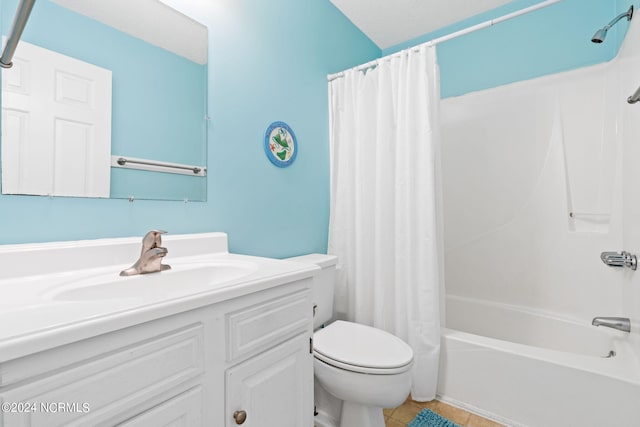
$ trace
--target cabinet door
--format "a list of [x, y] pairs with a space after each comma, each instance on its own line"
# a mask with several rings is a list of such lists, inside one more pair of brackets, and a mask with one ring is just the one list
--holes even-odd
[[[313, 427], [313, 356], [309, 353], [310, 337], [306, 333], [296, 337], [273, 349], [226, 370], [226, 391], [227, 395], [225, 421], [226, 427], [234, 427], [241, 424], [245, 427]], [[242, 412], [247, 416], [243, 423], [240, 415], [234, 418], [234, 414]]]

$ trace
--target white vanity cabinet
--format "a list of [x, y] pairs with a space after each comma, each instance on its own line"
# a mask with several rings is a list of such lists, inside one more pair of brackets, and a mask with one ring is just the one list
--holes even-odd
[[204, 426], [297, 427], [313, 427], [313, 357], [311, 353], [312, 323], [311, 278], [306, 278], [149, 321], [0, 363], [0, 399], [3, 405], [0, 415], [0, 427], [106, 426], [149, 427], [172, 426]]

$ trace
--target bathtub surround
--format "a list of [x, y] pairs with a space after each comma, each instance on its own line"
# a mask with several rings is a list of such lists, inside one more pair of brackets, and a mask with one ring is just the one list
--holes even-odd
[[[621, 92], [617, 61], [448, 99], [442, 102], [443, 172], [447, 293], [554, 312], [564, 316], [589, 322], [593, 316], [621, 314], [622, 272], [610, 269], [600, 261], [600, 252], [622, 247], [622, 146], [617, 131], [619, 108], [632, 109]], [[607, 214], [600, 216], [570, 216], [570, 212]], [[503, 262], [502, 251], [509, 254], [510, 262]]]
[[[620, 140], [616, 135], [617, 110], [622, 107], [631, 108], [619, 92], [616, 66], [605, 64], [448, 99], [442, 102], [443, 144], [443, 180], [447, 293], [561, 313], [565, 316], [586, 320], [598, 315], [619, 314], [621, 285], [619, 272], [605, 266], [600, 260], [600, 253], [622, 245], [622, 177]], [[570, 216], [570, 212], [607, 214], [602, 216]], [[502, 263], [501, 251], [509, 253], [510, 262]]]
[[[632, 20], [618, 57], [606, 63], [445, 99], [442, 103], [443, 177], [447, 290], [446, 319], [438, 393], [443, 400], [504, 419], [507, 424], [532, 426], [599, 425], [635, 426], [640, 416], [637, 402], [640, 397], [640, 345], [636, 332], [640, 278], [631, 269], [612, 269], [601, 263], [600, 252], [625, 249], [636, 253], [638, 206], [638, 108], [625, 100], [640, 84], [640, 24]], [[631, 334], [592, 326], [591, 319], [597, 316], [631, 317]], [[491, 393], [473, 384], [492, 384]], [[589, 414], [583, 409], [598, 406], [598, 414]], [[593, 390], [607, 390], [606, 395], [593, 396]], [[532, 407], [545, 407], [545, 411], [531, 412]], [[587, 37], [583, 43], [599, 48]], [[606, 357], [612, 349], [616, 356]]]
[[332, 177], [329, 252], [338, 255], [343, 270], [337, 286], [337, 316], [392, 332], [410, 344], [415, 353], [412, 396], [419, 400], [430, 400], [435, 397], [439, 346], [439, 293], [441, 276], [439, 272], [438, 233], [436, 222], [436, 146], [438, 142], [438, 115], [439, 95], [435, 47], [422, 46], [418, 51], [408, 51], [403, 56], [378, 61], [377, 67], [365, 73], [354, 69], [345, 72], [344, 76], [330, 82]]

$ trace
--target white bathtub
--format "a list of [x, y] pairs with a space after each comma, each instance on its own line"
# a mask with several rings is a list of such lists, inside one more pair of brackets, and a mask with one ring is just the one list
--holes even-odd
[[[446, 328], [442, 328], [442, 345], [438, 387], [439, 399], [511, 426], [546, 427], [640, 427], [640, 369], [637, 359], [632, 355], [626, 333], [560, 318], [549, 314], [506, 305], [448, 295], [446, 299]], [[612, 349], [617, 354], [613, 357], [606, 357]]]

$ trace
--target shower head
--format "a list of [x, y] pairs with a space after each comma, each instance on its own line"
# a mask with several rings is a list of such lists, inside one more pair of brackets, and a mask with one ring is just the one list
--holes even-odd
[[598, 44], [603, 42], [607, 34], [607, 29], [603, 28], [598, 30], [597, 31], [593, 36], [591, 40], [594, 43], [598, 43]]
[[610, 22], [604, 27], [596, 31], [591, 40], [594, 43], [602, 43], [606, 37], [608, 30], [619, 21], [626, 16], [628, 22], [631, 20], [633, 15], [634, 9], [633, 5], [631, 5], [628, 10], [628, 11], [619, 15]]

